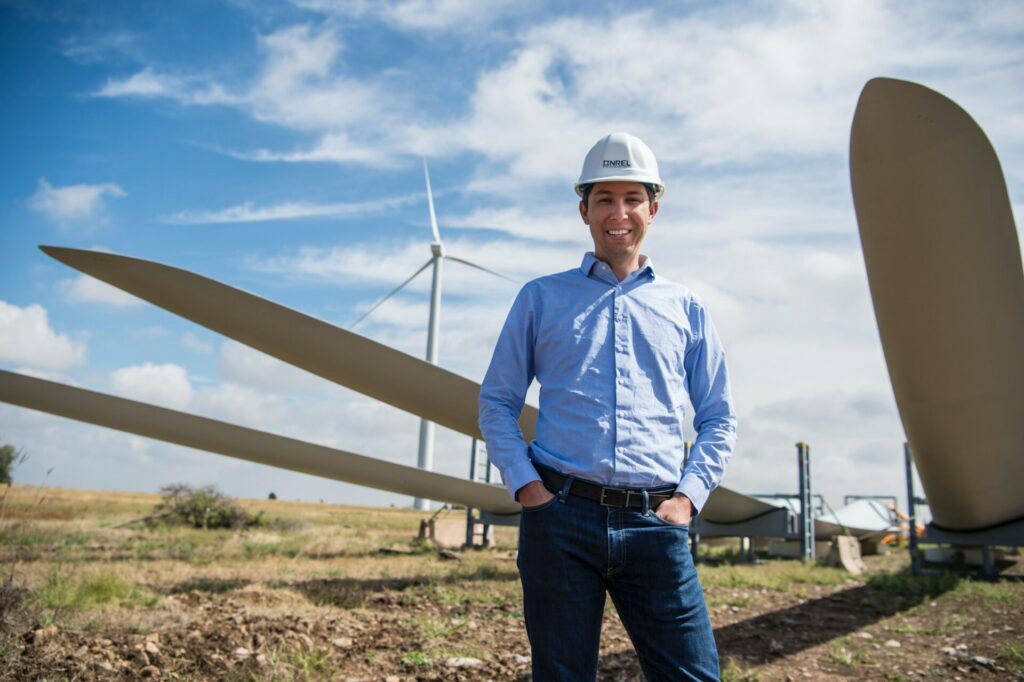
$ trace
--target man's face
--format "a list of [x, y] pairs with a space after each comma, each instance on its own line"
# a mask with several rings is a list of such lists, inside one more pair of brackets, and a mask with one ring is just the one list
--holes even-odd
[[584, 222], [589, 226], [594, 243], [596, 257], [613, 265], [633, 265], [638, 268], [641, 242], [658, 209], [658, 203], [649, 201], [646, 189], [641, 183], [616, 181], [596, 183], [589, 195], [587, 206], [580, 202], [580, 212]]

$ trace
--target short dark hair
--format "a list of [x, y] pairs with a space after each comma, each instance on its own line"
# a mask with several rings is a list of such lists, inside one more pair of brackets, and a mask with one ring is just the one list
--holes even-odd
[[[596, 183], [583, 184], [581, 201], [585, 207], [589, 208], [589, 197], [593, 188]], [[646, 191], [648, 197], [649, 203], [653, 205], [656, 200], [654, 188], [651, 184], [644, 183], [643, 185]]]

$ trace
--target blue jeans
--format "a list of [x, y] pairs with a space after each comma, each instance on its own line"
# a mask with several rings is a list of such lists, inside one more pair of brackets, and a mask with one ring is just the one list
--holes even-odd
[[518, 561], [524, 595], [525, 620], [532, 651], [533, 682], [595, 680], [597, 672], [600, 637], [606, 592], [610, 595], [637, 652], [644, 673], [648, 680], [719, 680], [719, 661], [705, 601], [688, 545], [688, 528], [663, 521], [651, 511], [605, 507], [581, 496], [557, 496], [542, 506], [522, 511]]

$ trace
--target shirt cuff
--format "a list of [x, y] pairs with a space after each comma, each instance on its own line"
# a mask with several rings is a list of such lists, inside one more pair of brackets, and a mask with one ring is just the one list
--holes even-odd
[[704, 506], [711, 491], [707, 489], [703, 482], [695, 475], [686, 475], [677, 487], [675, 492], [685, 494], [694, 507], [693, 516], [696, 516]]
[[519, 489], [533, 481], [539, 481], [541, 480], [536, 470], [531, 461], [527, 459], [526, 461], [519, 462], [503, 470], [502, 471], [502, 478], [505, 485], [514, 499], [516, 493]]

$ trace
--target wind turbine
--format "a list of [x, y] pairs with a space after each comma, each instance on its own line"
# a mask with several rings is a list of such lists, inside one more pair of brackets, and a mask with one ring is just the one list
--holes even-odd
[[[376, 302], [349, 327], [353, 329], [381, 305], [404, 288], [428, 267], [433, 266], [426, 355], [425, 360], [433, 365], [437, 365], [443, 268], [443, 260], [448, 259], [478, 269], [511, 282], [516, 281], [506, 276], [470, 261], [446, 254], [440, 235], [436, 217], [427, 161], [424, 157], [423, 164], [430, 220], [433, 238], [430, 259], [398, 286]], [[435, 435], [434, 423], [425, 419], [421, 419], [417, 465], [421, 470], [431, 471], [433, 466], [434, 439]], [[419, 510], [429, 510], [430, 500], [417, 497], [415, 501], [415, 508]]]

